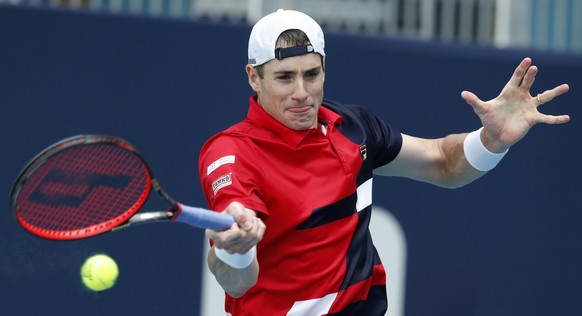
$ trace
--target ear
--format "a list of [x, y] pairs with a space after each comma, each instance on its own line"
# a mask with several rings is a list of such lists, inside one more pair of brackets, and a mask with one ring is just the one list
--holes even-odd
[[322, 57], [322, 70], [323, 82], [325, 82], [325, 57]]
[[259, 85], [260, 78], [255, 68], [249, 64], [247, 64], [245, 68], [248, 77], [249, 83], [249, 84], [254, 91], [258, 93], [260, 90], [260, 83]]

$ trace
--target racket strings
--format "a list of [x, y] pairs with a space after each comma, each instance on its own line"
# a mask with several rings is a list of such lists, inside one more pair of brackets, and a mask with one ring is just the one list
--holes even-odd
[[145, 203], [150, 190], [150, 180], [147, 168], [139, 157], [127, 150], [113, 144], [103, 143], [95, 143], [70, 147], [56, 153], [35, 169], [22, 187], [17, 203], [17, 216], [23, 224], [45, 232], [48, 231], [74, 233], [90, 233], [94, 230], [107, 230], [118, 221], [124, 221], [132, 215]]

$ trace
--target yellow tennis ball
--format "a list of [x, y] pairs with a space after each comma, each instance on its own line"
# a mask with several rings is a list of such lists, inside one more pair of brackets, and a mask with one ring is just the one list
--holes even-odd
[[114, 286], [119, 274], [118, 266], [112, 258], [104, 254], [98, 254], [90, 257], [83, 263], [81, 270], [81, 278], [86, 287], [94, 291], [101, 291], [106, 290]]

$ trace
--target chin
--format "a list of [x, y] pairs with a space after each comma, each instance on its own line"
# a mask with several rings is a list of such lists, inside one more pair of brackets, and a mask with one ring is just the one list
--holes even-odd
[[314, 127], [314, 123], [312, 122], [298, 122], [293, 124], [289, 127], [295, 130], [306, 130], [310, 129]]

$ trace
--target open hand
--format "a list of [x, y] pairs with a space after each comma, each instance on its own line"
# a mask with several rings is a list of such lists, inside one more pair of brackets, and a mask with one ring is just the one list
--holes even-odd
[[474, 93], [467, 91], [462, 91], [461, 96], [474, 110], [481, 120], [484, 127], [481, 136], [482, 143], [492, 152], [503, 152], [524, 137], [533, 126], [539, 123], [552, 124], [560, 124], [568, 122], [570, 118], [568, 115], [546, 115], [538, 111], [539, 106], [552, 100], [556, 97], [567, 92], [570, 88], [566, 83], [532, 97], [530, 92], [539, 68], [533, 65], [531, 58], [525, 58], [514, 71], [513, 75], [501, 92], [496, 98], [488, 101], [481, 101]]

